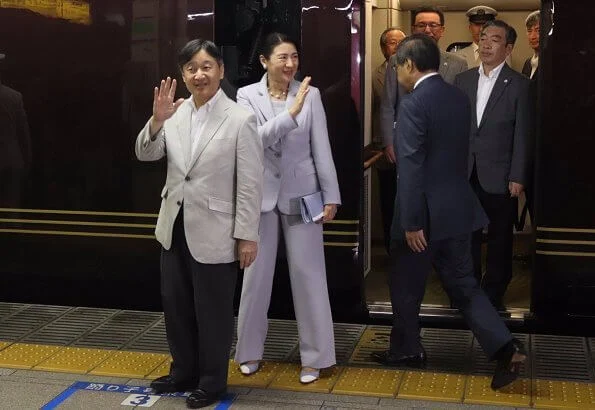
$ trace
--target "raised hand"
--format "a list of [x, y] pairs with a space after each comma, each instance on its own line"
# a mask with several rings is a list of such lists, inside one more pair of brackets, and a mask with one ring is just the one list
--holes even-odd
[[311, 80], [311, 76], [306, 76], [301, 83], [292, 107], [289, 109], [289, 113], [295, 118], [301, 111], [307, 94], [309, 90], [309, 85]]
[[174, 102], [175, 93], [177, 84], [176, 80], [169, 77], [165, 80], [161, 80], [160, 86], [154, 88], [153, 113], [151, 124], [151, 136], [162, 127], [164, 122], [172, 116], [180, 105], [185, 101], [181, 98]]

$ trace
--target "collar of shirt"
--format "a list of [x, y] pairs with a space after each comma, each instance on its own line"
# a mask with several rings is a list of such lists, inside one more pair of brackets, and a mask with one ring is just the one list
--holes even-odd
[[478, 69], [479, 74], [481, 78], [488, 79], [492, 80], [497, 78], [504, 65], [506, 61], [503, 61], [503, 62], [490, 71], [489, 75], [485, 75], [483, 65], [483, 63], [481, 63]]
[[212, 97], [204, 104], [200, 107], [197, 108], [193, 98], [191, 96], [190, 101], [193, 115], [198, 113], [202, 108], [203, 110], [206, 114], [210, 112], [213, 106], [219, 98], [222, 92], [222, 88], [219, 88], [213, 97]]
[[418, 79], [414, 85], [413, 89], [417, 88], [423, 81], [432, 76], [438, 75], [438, 72], [432, 72], [430, 73], [425, 75]]
[[539, 56], [538, 54], [534, 54], [531, 58], [531, 65], [533, 66], [537, 66], [538, 64]]

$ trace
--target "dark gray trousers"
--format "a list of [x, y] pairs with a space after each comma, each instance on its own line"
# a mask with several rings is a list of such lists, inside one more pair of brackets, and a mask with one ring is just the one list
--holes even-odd
[[433, 264], [450, 299], [461, 311], [467, 324], [488, 357], [493, 358], [497, 351], [512, 339], [511, 334], [486, 295], [480, 288], [474, 276], [471, 254], [470, 234], [465, 234], [457, 237], [436, 241], [430, 241], [426, 250], [420, 253], [412, 252], [405, 242], [397, 241], [391, 252], [394, 261], [389, 281], [393, 314], [393, 324], [390, 343], [391, 352], [400, 355], [418, 355], [422, 349], [420, 336], [419, 313], [427, 279]]
[[167, 338], [173, 360], [170, 370], [170, 374], [176, 382], [196, 382], [196, 386], [208, 392], [219, 392], [225, 390], [227, 385], [228, 365], [233, 335], [233, 301], [238, 269], [237, 262], [222, 264], [203, 264], [196, 261], [191, 255], [186, 241], [183, 222], [183, 209], [181, 209], [174, 226], [171, 250], [162, 249], [161, 260], [161, 290]]

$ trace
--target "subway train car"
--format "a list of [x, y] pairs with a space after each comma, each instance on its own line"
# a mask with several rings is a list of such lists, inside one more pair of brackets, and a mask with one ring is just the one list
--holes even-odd
[[[258, 80], [262, 74], [258, 59], [260, 42], [270, 31], [282, 31], [296, 39], [300, 46], [300, 75], [311, 75], [313, 84], [321, 90], [343, 201], [335, 221], [325, 225], [324, 234], [329, 292], [335, 321], [370, 322], [390, 319], [387, 277], [390, 261], [384, 250], [375, 169], [379, 154], [372, 143], [371, 110], [372, 71], [384, 61], [377, 43], [381, 32], [391, 25], [410, 33], [410, 10], [423, 2], [411, 0], [255, 0], [216, 1], [212, 0], [59, 0], [44, 2], [0, 1], [0, 83], [21, 94], [27, 119], [13, 115], [0, 100], [0, 301], [153, 310], [160, 310], [159, 277], [159, 246], [153, 234], [165, 173], [165, 162], [141, 163], [134, 158], [134, 139], [151, 113], [152, 89], [164, 76], [179, 76], [175, 61], [177, 51], [189, 38], [211, 38], [222, 48], [229, 91]], [[514, 277], [505, 298], [509, 322], [531, 331], [595, 333], [595, 216], [595, 173], [589, 171], [594, 144], [595, 85], [589, 77], [595, 68], [595, 36], [581, 17], [590, 10], [586, 1], [493, 0], [486, 3], [500, 11], [498, 16], [515, 27], [519, 35], [510, 63], [517, 71], [532, 53], [526, 40], [524, 19], [532, 10], [541, 9], [541, 46], [537, 84], [538, 107], [535, 154], [535, 211], [530, 221], [515, 233]], [[447, 29], [439, 44], [442, 49], [471, 42], [464, 11], [477, 4], [472, 0], [424, 1], [444, 8]], [[459, 326], [461, 321], [434, 277], [428, 283], [421, 320], [442, 326]], [[285, 257], [282, 252], [278, 256], [270, 317], [291, 318], [293, 314]], [[187, 91], [178, 87], [179, 97], [187, 97]]]

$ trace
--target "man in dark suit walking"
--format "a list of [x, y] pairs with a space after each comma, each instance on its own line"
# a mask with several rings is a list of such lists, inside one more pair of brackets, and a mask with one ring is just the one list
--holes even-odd
[[394, 319], [389, 350], [373, 353], [373, 359], [387, 365], [423, 365], [426, 358], [420, 339], [418, 316], [428, 274], [434, 265], [449, 296], [460, 308], [466, 321], [489, 358], [498, 361], [492, 384], [492, 388], [499, 388], [512, 382], [518, 375], [518, 369], [525, 356], [522, 344], [514, 339], [473, 276], [473, 267], [470, 252], [470, 233], [484, 226], [488, 221], [467, 179], [468, 133], [470, 110], [468, 99], [460, 90], [446, 83], [438, 73], [440, 54], [435, 42], [423, 35], [414, 35], [405, 39], [398, 47], [396, 57], [399, 82], [411, 93], [401, 100], [398, 117], [396, 146], [398, 175], [397, 209], [393, 225], [393, 251], [395, 262], [390, 278], [391, 297]]
[[[529, 131], [530, 115], [528, 98], [529, 80], [509, 67], [504, 60], [512, 51], [517, 36], [514, 28], [499, 19], [484, 24], [480, 38], [480, 58], [482, 62], [479, 69], [472, 69], [458, 75], [454, 83], [467, 95], [471, 103], [470, 150], [468, 173], [472, 186], [489, 218], [486, 272], [480, 284], [496, 308], [503, 310], [503, 296], [512, 277], [512, 263], [513, 227], [517, 211], [517, 199], [526, 185], [529, 166]], [[472, 250], [475, 274], [479, 281], [482, 276], [481, 255], [482, 233], [480, 229], [473, 233]]]

